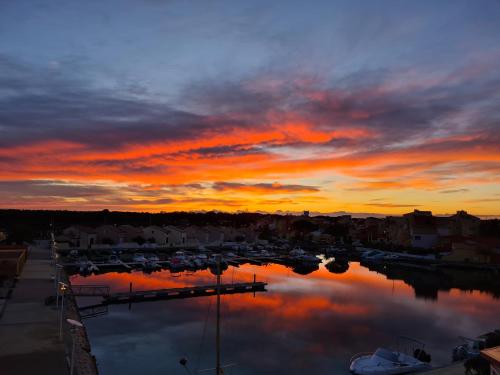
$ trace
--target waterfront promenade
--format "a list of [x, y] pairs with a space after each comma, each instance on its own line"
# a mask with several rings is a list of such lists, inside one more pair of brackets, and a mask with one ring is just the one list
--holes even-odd
[[20, 277], [7, 304], [3, 314], [0, 318], [0, 366], [2, 375], [47, 374], [59, 375], [68, 373], [68, 368], [66, 362], [64, 345], [59, 339], [59, 315], [54, 306], [45, 306], [45, 298], [54, 294], [54, 282], [51, 278], [53, 271], [52, 262], [50, 258], [50, 250], [44, 249], [32, 248]]

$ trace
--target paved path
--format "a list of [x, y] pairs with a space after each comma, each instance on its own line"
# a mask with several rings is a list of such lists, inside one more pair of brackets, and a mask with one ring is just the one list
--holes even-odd
[[5, 375], [45, 374], [58, 375], [67, 375], [68, 371], [65, 356], [65, 349], [58, 337], [58, 327], [59, 318], [58, 311], [52, 306], [46, 306], [44, 302], [46, 297], [54, 294], [54, 282], [51, 278], [53, 271], [52, 263], [50, 259], [50, 250], [32, 248], [19, 280], [14, 289], [11, 297], [8, 301], [3, 315], [0, 319], [0, 374]]

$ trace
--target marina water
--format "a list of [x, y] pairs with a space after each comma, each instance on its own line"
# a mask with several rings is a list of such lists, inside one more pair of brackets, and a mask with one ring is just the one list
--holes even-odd
[[[432, 355], [432, 365], [439, 366], [451, 363], [451, 348], [460, 343], [459, 336], [475, 337], [500, 326], [500, 300], [496, 292], [452, 288], [424, 293], [406, 280], [390, 280], [385, 274], [372, 271], [356, 262], [350, 262], [349, 269], [331, 273], [325, 265], [330, 260], [324, 259], [318, 270], [305, 275], [299, 274], [284, 266], [275, 264], [264, 266], [246, 264], [236, 268], [231, 266], [222, 274], [222, 283], [241, 282], [264, 281], [268, 283], [266, 292], [225, 295], [221, 297], [221, 347], [222, 365], [228, 365], [224, 374], [347, 374], [350, 358], [356, 353], [375, 350], [379, 346], [396, 347], [400, 335], [414, 337], [426, 343], [425, 350]], [[215, 367], [215, 297], [192, 298], [107, 306], [107, 313], [85, 320], [93, 352], [97, 359], [100, 374], [180, 374], [188, 372], [178, 363], [181, 358], [187, 358], [187, 367], [192, 373]], [[112, 292], [128, 291], [131, 282], [134, 290], [141, 290], [215, 284], [215, 276], [208, 270], [173, 274], [167, 270], [147, 274], [139, 271], [119, 273], [113, 272], [83, 277], [78, 275], [72, 276], [72, 284], [109, 285]], [[78, 298], [79, 305], [83, 306], [98, 302], [90, 298]], [[416, 272], [409, 279], [425, 280], [426, 274]]]

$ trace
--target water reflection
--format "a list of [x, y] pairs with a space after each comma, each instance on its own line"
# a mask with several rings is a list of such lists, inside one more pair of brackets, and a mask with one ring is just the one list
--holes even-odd
[[325, 266], [328, 270], [329, 272], [337, 274], [341, 274], [346, 272], [349, 268], [349, 263], [347, 260], [343, 259], [335, 259], [326, 263]]
[[[279, 265], [229, 267], [222, 275], [222, 283], [252, 281], [255, 274], [258, 281], [268, 281], [267, 293], [222, 296], [222, 362], [234, 362], [238, 365], [226, 372], [237, 374], [321, 374], [348, 373], [348, 359], [355, 353], [389, 345], [400, 335], [413, 336], [425, 341], [435, 364], [447, 363], [450, 359], [451, 348], [458, 343], [457, 335], [472, 336], [497, 328], [500, 302], [490, 295], [476, 291], [464, 292], [454, 289], [447, 291], [437, 290], [438, 299], [416, 299], [414, 291], [407, 279], [388, 278], [383, 274], [371, 271], [355, 262], [345, 263], [326, 260], [325, 264], [305, 275]], [[102, 374], [170, 373], [179, 375], [184, 371], [178, 363], [179, 358], [187, 357], [192, 368], [210, 368], [214, 366], [214, 297], [162, 301], [146, 304], [133, 304], [131, 311], [124, 305], [110, 306], [107, 316], [86, 320], [92, 346]], [[146, 275], [141, 272], [104, 274], [83, 278], [79, 276], [73, 277], [73, 283], [108, 284], [116, 291], [127, 291], [131, 281], [135, 290], [175, 287], [214, 283], [215, 276], [207, 270], [173, 277], [167, 270]]]

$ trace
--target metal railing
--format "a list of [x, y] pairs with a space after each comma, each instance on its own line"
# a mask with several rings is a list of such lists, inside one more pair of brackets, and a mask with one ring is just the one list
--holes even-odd
[[105, 285], [71, 285], [71, 291], [74, 296], [109, 296], [110, 292], [110, 287]]

